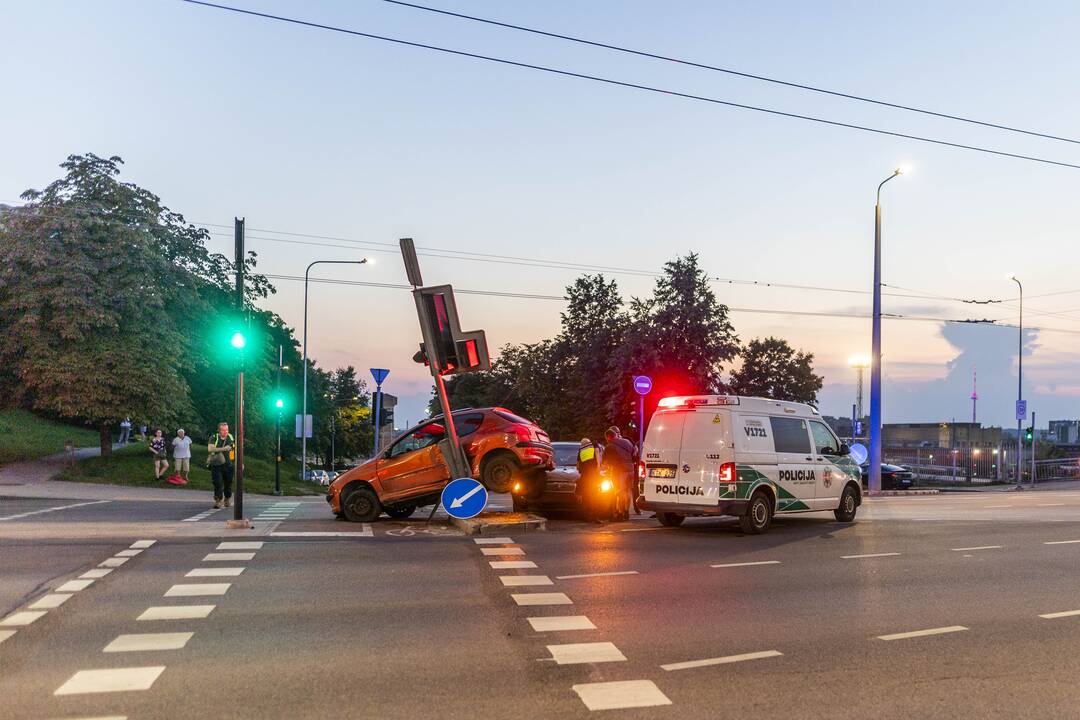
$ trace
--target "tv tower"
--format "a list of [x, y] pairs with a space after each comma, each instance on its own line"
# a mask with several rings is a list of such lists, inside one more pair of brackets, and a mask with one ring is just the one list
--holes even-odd
[[978, 397], [977, 392], [977, 372], [975, 367], [973, 365], [973, 390], [970, 398], [972, 402], [972, 423], [977, 424], [977, 401]]

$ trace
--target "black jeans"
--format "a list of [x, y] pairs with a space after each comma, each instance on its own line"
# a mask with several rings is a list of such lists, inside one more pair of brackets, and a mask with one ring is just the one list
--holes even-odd
[[234, 466], [231, 464], [210, 466], [215, 500], [227, 499], [231, 499], [232, 495], [232, 488], [234, 472]]

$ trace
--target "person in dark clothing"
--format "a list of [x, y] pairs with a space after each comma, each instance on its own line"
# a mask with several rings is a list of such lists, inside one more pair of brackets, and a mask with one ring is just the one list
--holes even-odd
[[615, 485], [616, 492], [625, 493], [629, 492], [632, 486], [635, 468], [635, 458], [636, 452], [634, 444], [622, 436], [618, 427], [612, 425], [605, 433], [605, 444], [602, 459], [602, 466]]
[[235, 447], [235, 439], [229, 432], [228, 423], [220, 422], [218, 428], [218, 432], [208, 439], [208, 455], [207, 464], [211, 472], [214, 491], [214, 508], [231, 507], [232, 486], [234, 471]]

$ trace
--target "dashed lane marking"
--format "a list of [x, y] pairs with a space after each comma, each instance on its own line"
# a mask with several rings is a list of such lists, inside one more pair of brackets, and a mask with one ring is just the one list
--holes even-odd
[[156, 543], [156, 540], [139, 540], [128, 547], [135, 549], [144, 549], [148, 548], [152, 546]]
[[584, 615], [566, 616], [532, 617], [527, 618], [534, 631], [539, 632], [595, 630], [596, 626]]
[[745, 567], [781, 564], [781, 561], [773, 560], [767, 561], [756, 561], [732, 563], [717, 564], [709, 565], [713, 568], [722, 568]]
[[651, 680], [633, 680], [577, 684], [572, 686], [572, 690], [576, 693], [590, 711], [660, 706], [673, 704]]
[[1058, 612], [1038, 615], [1040, 618], [1049, 619], [1055, 619], [1069, 617], [1080, 616], [1080, 610], [1073, 610], [1071, 611]]
[[589, 643], [557, 644], [547, 646], [553, 660], [560, 665], [626, 661], [627, 659], [612, 642], [593, 642]]
[[213, 567], [209, 568], [195, 568], [186, 573], [185, 577], [234, 577], [238, 576], [244, 571], [244, 567]]
[[583, 574], [560, 576], [555, 577], [560, 580], [615, 576], [634, 575], [639, 574], [638, 571], [632, 570], [627, 571], [620, 571], [602, 572]]
[[966, 552], [983, 550], [996, 549], [1000, 549], [1004, 547], [1000, 545], [990, 545], [988, 546], [980, 546], [957, 548], [952, 548], [951, 551], [956, 552]]
[[508, 575], [499, 577], [504, 587], [539, 586], [548, 586], [553, 585], [553, 582], [548, 576], [542, 575]]
[[160, 651], [182, 649], [193, 636], [194, 632], [177, 632], [175, 633], [159, 633], [121, 634], [106, 646], [102, 651], [107, 653], [126, 652]]
[[223, 553], [209, 553], [203, 558], [203, 562], [224, 561], [248, 561], [254, 559], [255, 552], [225, 552]]
[[943, 634], [965, 631], [969, 629], [966, 626], [950, 626], [914, 631], [877, 636], [879, 640], [890, 641]]
[[78, 671], [53, 693], [55, 695], [66, 695], [148, 690], [165, 669], [164, 666], [140, 667], [86, 670]]
[[114, 557], [134, 557], [142, 553], [144, 551], [141, 549], [127, 549], [119, 552], [114, 555]]
[[659, 666], [666, 671], [673, 671], [741, 662], [745, 661], [783, 656], [781, 652], [774, 650], [770, 650], [713, 658], [668, 664]]
[[526, 560], [518, 560], [514, 561], [488, 561], [492, 569], [521, 569], [536, 568], [537, 566], [535, 562]]
[[197, 522], [202, 520], [220, 511], [223, 508], [212, 508], [212, 509], [205, 511], [191, 517], [183, 519], [182, 522]]
[[328, 531], [314, 532], [316, 531], [288, 531], [280, 532], [276, 531], [269, 534], [273, 537], [373, 537], [374, 533], [370, 525], [366, 523], [361, 531], [342, 531], [338, 532]]
[[1044, 542], [1044, 544], [1049, 545], [1056, 545], [1075, 544], [1080, 543], [1080, 540], [1064, 540], [1062, 541], [1052, 541]]
[[107, 559], [101, 563], [99, 563], [99, 567], [106, 567], [115, 568], [120, 566], [127, 562], [129, 558], [124, 557], [120, 558], [114, 558], [116, 557]]
[[261, 541], [247, 541], [243, 542], [222, 542], [214, 549], [219, 550], [257, 550], [262, 548], [264, 543]]
[[54, 507], [17, 514], [8, 516], [0, 517], [0, 522], [14, 520], [41, 514], [49, 513], [68, 509], [112, 502], [107, 500], [101, 500], [97, 501], [83, 502], [64, 506]]
[[519, 547], [509, 547], [505, 548], [481, 548], [482, 554], [488, 556], [520, 556], [525, 554], [523, 549]]
[[841, 556], [841, 559], [857, 559], [872, 558], [896, 556], [901, 554], [897, 552], [886, 552], [884, 553], [858, 554]]
[[198, 619], [206, 618], [216, 606], [212, 605], [186, 605], [184, 606], [153, 606], [148, 608], [138, 617], [136, 621], [152, 621], [165, 620]]
[[564, 593], [515, 593], [510, 595], [519, 606], [546, 605], [561, 605], [572, 604], [572, 600]]
[[28, 610], [13, 613], [0, 620], [0, 627], [20, 627], [29, 625], [47, 614], [45, 610]]
[[58, 607], [68, 600], [73, 595], [69, 594], [50, 593], [42, 597], [32, 604], [28, 606], [28, 610], [38, 610], [53, 609]]
[[491, 538], [475, 538], [474, 543], [479, 545], [498, 544], [513, 544], [513, 540], [508, 537], [495, 537]]
[[113, 571], [113, 568], [96, 568], [85, 572], [78, 577], [81, 579], [98, 579], [104, 577]]
[[66, 582], [55, 589], [56, 592], [65, 593], [78, 592], [90, 586], [96, 580], [92, 579], [79, 579]]
[[4, 630], [0, 629], [0, 643], [11, 637], [16, 634], [16, 630]]
[[203, 584], [177, 584], [172, 586], [163, 596], [165, 597], [217, 596], [225, 594], [231, 585], [231, 583], [205, 583]]

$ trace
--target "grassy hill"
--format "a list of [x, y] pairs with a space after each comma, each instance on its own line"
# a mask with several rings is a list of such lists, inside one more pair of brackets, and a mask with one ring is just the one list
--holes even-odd
[[65, 440], [72, 440], [76, 447], [95, 447], [99, 445], [99, 436], [96, 431], [43, 419], [26, 410], [17, 409], [13, 410], [0, 410], [0, 465], [46, 456], [64, 451]]

